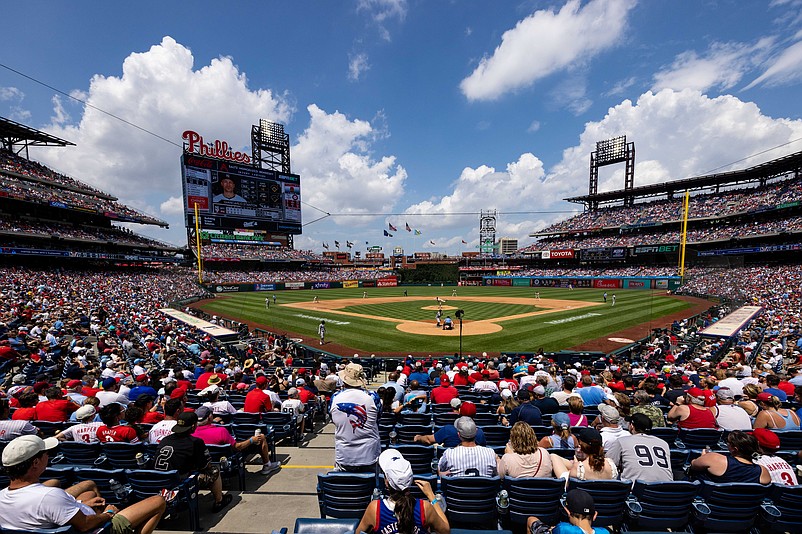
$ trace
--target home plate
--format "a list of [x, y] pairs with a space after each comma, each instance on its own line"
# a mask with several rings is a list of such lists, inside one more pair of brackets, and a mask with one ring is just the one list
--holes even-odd
[[609, 341], [617, 343], [623, 343], [625, 344], [634, 343], [634, 340], [626, 338], [623, 338], [616, 337], [612, 338], [608, 338]]

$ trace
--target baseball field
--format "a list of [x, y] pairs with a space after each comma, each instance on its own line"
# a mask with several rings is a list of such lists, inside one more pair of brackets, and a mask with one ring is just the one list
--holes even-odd
[[[495, 287], [458, 287], [456, 296], [452, 296], [453, 287], [409, 287], [308, 290], [232, 294], [199, 303], [198, 307], [209, 313], [302, 339], [306, 344], [319, 346], [317, 331], [321, 319], [326, 321], [326, 342], [322, 348], [333, 353], [387, 354], [403, 352], [418, 353], [453, 353], [459, 350], [460, 321], [456, 317], [456, 310], [463, 310], [462, 331], [463, 353], [546, 350], [553, 351], [580, 347], [587, 349], [608, 350], [648, 335], [650, 328], [667, 325], [673, 317], [688, 315], [700, 308], [687, 300], [667, 295], [661, 291], [627, 290], [607, 291], [607, 302], [603, 300], [604, 289], [586, 289]], [[439, 309], [443, 320], [449, 316], [455, 325], [453, 331], [436, 327], [436, 316]]]

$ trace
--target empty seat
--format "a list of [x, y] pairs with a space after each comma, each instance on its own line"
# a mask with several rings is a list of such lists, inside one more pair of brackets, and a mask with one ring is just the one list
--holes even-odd
[[482, 427], [488, 447], [503, 446], [509, 442], [510, 432], [510, 427], [507, 427], [499, 425], [491, 425]]
[[372, 473], [353, 473], [333, 472], [326, 474], [318, 474], [317, 494], [321, 518], [327, 517], [360, 519], [371, 499], [376, 485], [376, 475]]
[[752, 483], [724, 483], [720, 484], [705, 482], [701, 485], [700, 493], [704, 506], [699, 503], [695, 503], [692, 518], [694, 529], [701, 529], [711, 532], [748, 532], [754, 525], [759, 515], [764, 498], [768, 495], [770, 487]]
[[329, 519], [307, 518], [297, 518], [294, 527], [294, 534], [353, 534], [359, 524], [359, 520], [351, 519]]
[[391, 446], [398, 450], [411, 465], [413, 474], [420, 475], [425, 475], [432, 474], [432, 461], [435, 456], [435, 450], [434, 446], [415, 444], [399, 444]]
[[700, 429], [680, 429], [677, 437], [676, 444], [678, 448], [695, 449], [702, 449], [709, 447], [712, 449], [722, 449], [726, 450], [726, 446], [720, 443], [723, 435], [723, 431], [715, 429], [710, 429], [702, 428]]
[[[700, 488], [700, 483], [679, 481], [669, 482], [650, 482], [636, 481], [632, 489], [632, 498], [627, 503], [626, 524], [630, 530], [639, 530], [650, 529], [657, 530], [670, 528], [674, 531], [684, 531], [688, 523], [693, 503]], [[639, 506], [632, 506], [635, 502]]]
[[498, 525], [498, 516], [496, 504], [496, 497], [501, 483], [498, 477], [445, 477], [441, 478], [441, 489], [446, 499], [447, 507], [446, 514], [450, 525], [457, 528], [482, 529], [496, 529]]
[[559, 520], [560, 500], [564, 493], [565, 483], [563, 479], [543, 478], [517, 478], [507, 477], [502, 482], [502, 487], [508, 492], [509, 500], [509, 506], [505, 515], [502, 519], [502, 525], [506, 527], [510, 524], [516, 532], [525, 527], [528, 516], [536, 516], [543, 522], [550, 525], [555, 525]]
[[582, 489], [590, 493], [594, 500], [597, 516], [593, 522], [593, 526], [619, 528], [622, 523], [627, 500], [633, 483], [628, 480], [580, 480], [576, 478], [570, 478], [567, 489], [569, 491], [573, 489]]

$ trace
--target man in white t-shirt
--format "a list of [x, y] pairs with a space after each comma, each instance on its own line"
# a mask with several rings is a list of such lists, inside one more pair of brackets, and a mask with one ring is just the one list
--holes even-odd
[[599, 417], [603, 425], [600, 431], [602, 437], [602, 441], [605, 451], [609, 450], [610, 446], [612, 442], [622, 437], [631, 435], [629, 432], [620, 427], [620, 413], [616, 408], [607, 404], [599, 404], [598, 407], [600, 413]]
[[100, 401], [99, 409], [109, 404], [116, 403], [126, 406], [129, 404], [129, 398], [119, 393], [119, 386], [115, 378], [111, 377], [103, 379], [102, 384], [103, 390], [96, 393], [96, 396]]
[[739, 430], [747, 431], [752, 429], [752, 423], [748, 414], [745, 410], [735, 403], [735, 394], [733, 390], [725, 387], [718, 389], [716, 393], [717, 401], [717, 405], [712, 410], [716, 418], [716, 422], [721, 429], [726, 431]]
[[728, 388], [733, 391], [734, 396], [739, 397], [743, 395], [743, 384], [736, 376], [736, 370], [733, 368], [726, 370], [726, 378], [718, 382], [719, 388]]
[[165, 419], [153, 425], [149, 432], [148, 438], [148, 442], [152, 444], [159, 444], [164, 437], [172, 434], [172, 430], [176, 423], [178, 415], [183, 411], [184, 406], [182, 399], [169, 399], [164, 406]]
[[378, 415], [380, 411], [380, 400], [376, 392], [368, 392], [364, 390], [366, 383], [362, 366], [358, 364], [350, 363], [338, 374], [343, 382], [343, 390], [333, 395], [331, 402], [331, 417], [335, 427], [335, 470], [354, 472], [374, 472], [381, 446], [378, 429]]
[[780, 447], [780, 438], [772, 431], [765, 428], [761, 428], [753, 430], [753, 435], [757, 439], [762, 455], [754, 462], [768, 469], [772, 482], [783, 485], [794, 486], [798, 485], [798, 480], [793, 468], [790, 464], [780, 457], [774, 455]]
[[301, 436], [305, 436], [305, 420], [303, 412], [305, 411], [305, 407], [304, 403], [300, 401], [298, 388], [293, 387], [288, 390], [288, 399], [283, 401], [281, 404], [281, 411], [284, 413], [292, 413], [297, 424], [300, 424], [300, 432]]
[[62, 431], [57, 433], [55, 437], [61, 441], [73, 441], [87, 443], [95, 443], [99, 442], [97, 435], [97, 429], [105, 424], [101, 421], [93, 422], [96, 414], [94, 406], [90, 405], [84, 405], [75, 412], [76, 420], [80, 423], [71, 426]]
[[57, 447], [59, 440], [52, 438], [42, 439], [36, 436], [21, 436], [9, 443], [3, 451], [2, 460], [5, 470], [11, 481], [8, 487], [0, 491], [0, 528], [19, 530], [48, 529], [70, 525], [76, 531], [85, 532], [97, 529], [110, 521], [112, 534], [134, 533], [151, 534], [158, 524], [166, 508], [165, 499], [162, 495], [154, 495], [122, 510], [105, 502], [93, 481], [83, 481], [65, 490], [40, 484], [40, 478], [47, 467], [50, 451]]

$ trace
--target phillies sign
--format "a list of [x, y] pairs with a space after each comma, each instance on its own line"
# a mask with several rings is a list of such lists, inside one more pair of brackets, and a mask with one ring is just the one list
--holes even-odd
[[191, 130], [183, 131], [182, 137], [187, 143], [187, 152], [198, 154], [198, 155], [240, 163], [248, 164], [252, 161], [250, 157], [246, 152], [233, 151], [226, 141], [214, 140], [214, 142], [205, 142], [202, 136], [196, 132]]

